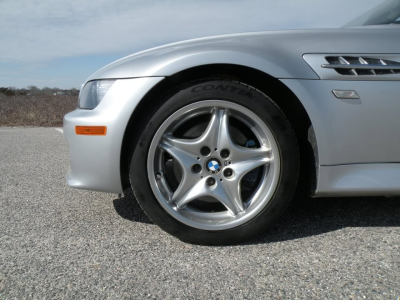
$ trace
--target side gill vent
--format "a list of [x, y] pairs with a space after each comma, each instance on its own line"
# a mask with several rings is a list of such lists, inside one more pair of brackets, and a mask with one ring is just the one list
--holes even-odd
[[351, 76], [358, 76], [363, 75], [370, 76], [383, 75], [396, 74], [400, 74], [400, 64], [399, 62], [382, 59], [362, 57], [342, 56], [328, 56], [324, 58], [330, 64], [324, 64], [320, 67], [325, 68], [334, 69], [338, 73], [342, 75]]

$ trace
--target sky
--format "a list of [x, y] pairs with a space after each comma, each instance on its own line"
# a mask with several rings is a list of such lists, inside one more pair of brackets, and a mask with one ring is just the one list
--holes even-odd
[[0, 0], [0, 87], [13, 87], [22, 88], [32, 84], [38, 87], [78, 88], [96, 70], [113, 61], [136, 52], [168, 43], [206, 36], [240, 32], [292, 29], [321, 28], [332, 28], [339, 27], [384, 1], [384, 0], [203, 0], [113, 0]]

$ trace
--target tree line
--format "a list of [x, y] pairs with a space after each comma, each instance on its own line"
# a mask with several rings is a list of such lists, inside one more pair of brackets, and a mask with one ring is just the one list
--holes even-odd
[[17, 96], [15, 95], [30, 96], [45, 95], [62, 96], [72, 95], [76, 96], [79, 94], [79, 90], [75, 88], [68, 89], [52, 88], [47, 87], [39, 88], [35, 86], [31, 85], [26, 88], [4, 87], [0, 87], [0, 94], [3, 94], [9, 96]]

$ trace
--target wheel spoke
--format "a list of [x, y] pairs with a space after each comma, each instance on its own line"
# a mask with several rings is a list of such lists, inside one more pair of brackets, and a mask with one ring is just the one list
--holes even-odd
[[231, 140], [229, 133], [229, 126], [228, 121], [229, 109], [224, 109], [214, 108], [212, 112], [210, 121], [206, 129], [203, 134], [199, 137], [195, 139], [181, 139], [173, 137], [171, 134], [166, 134], [163, 139], [168, 143], [178, 148], [190, 153], [194, 155], [198, 155], [201, 147], [204, 146], [220, 149], [229, 147], [234, 144]]
[[218, 137], [218, 133], [220, 125], [221, 120], [220, 119], [220, 112], [221, 110], [217, 108], [213, 108], [211, 119], [205, 131], [199, 139], [201, 139], [204, 144], [213, 147], [216, 143]]
[[168, 153], [177, 161], [178, 161], [181, 166], [184, 170], [190, 170], [191, 166], [197, 163], [197, 161], [195, 157], [189, 153], [181, 149], [169, 144], [164, 142], [165, 143], [160, 144], [160, 148]]
[[209, 188], [206, 186], [205, 179], [202, 179], [196, 183], [189, 186], [185, 193], [177, 193], [178, 189], [173, 195], [172, 200], [176, 205], [178, 208], [182, 208], [188, 204], [190, 202], [202, 196], [209, 195]]
[[200, 155], [200, 150], [202, 146], [213, 147], [216, 143], [220, 121], [219, 114], [220, 109], [214, 109], [211, 116], [211, 119], [206, 129], [203, 134], [199, 137], [194, 139], [185, 139], [175, 138], [172, 134], [168, 134], [164, 135], [164, 141], [169, 144], [175, 147], [193, 155], [196, 156]]
[[198, 162], [193, 156], [186, 152], [180, 149], [165, 143], [160, 144], [160, 148], [168, 153], [181, 165], [182, 173], [182, 178], [178, 187], [172, 195], [169, 201], [175, 201], [179, 199], [186, 193], [200, 180], [200, 174], [195, 174], [191, 172], [191, 167]]
[[206, 178], [199, 181], [183, 194], [181, 194], [173, 200], [173, 201], [180, 210], [182, 208], [192, 201], [198, 198], [204, 196], [210, 196], [222, 203], [233, 216], [237, 215], [239, 213], [244, 211], [243, 203], [241, 199], [239, 187], [238, 185], [233, 184], [225, 186], [217, 182], [215, 186], [211, 187], [206, 185]]
[[240, 181], [244, 175], [258, 167], [268, 164], [271, 160], [269, 157], [265, 156], [260, 156], [256, 157], [252, 158], [254, 159], [233, 163], [229, 168], [233, 169], [235, 181], [237, 180], [237, 184], [239, 185]]
[[244, 207], [241, 199], [239, 190], [239, 186], [231, 185], [227, 185], [219, 183], [218, 182], [216, 186], [213, 190], [211, 195], [223, 204], [233, 216], [235, 216], [239, 213], [244, 211]]
[[[194, 186], [195, 188], [199, 182], [200, 176], [198, 175], [192, 174], [188, 171], [184, 171], [183, 174], [182, 179], [178, 187], [174, 193], [173, 192], [171, 199], [169, 199], [173, 202], [184, 200], [184, 202], [182, 206], [186, 204], [188, 202], [194, 199], [195, 194], [196, 190], [194, 190]], [[190, 195], [186, 194], [190, 193]]]
[[231, 160], [234, 162], [250, 161], [257, 160], [262, 160], [267, 159], [270, 155], [271, 150], [268, 148], [264, 146], [260, 148], [247, 148], [236, 145], [232, 145], [231, 152]]
[[166, 134], [164, 137], [164, 143], [165, 143], [178, 149], [194, 156], [198, 156], [199, 154], [199, 148], [201, 144], [199, 140], [197, 139], [181, 139], [173, 137], [172, 134]]
[[216, 147], [220, 150], [225, 149], [229, 149], [230, 153], [230, 157], [232, 161], [240, 161], [251, 160], [255, 158], [266, 156], [270, 153], [270, 149], [265, 146], [258, 148], [247, 148], [236, 144], [232, 139], [229, 132], [229, 110], [225, 109], [225, 110], [220, 109], [218, 112], [220, 123], [219, 127]]
[[220, 109], [217, 111], [219, 120], [218, 135], [216, 139], [216, 145], [215, 145], [217, 149], [221, 150], [225, 148], [229, 148], [234, 144], [232, 140], [231, 139], [229, 131], [229, 110], [227, 109]]

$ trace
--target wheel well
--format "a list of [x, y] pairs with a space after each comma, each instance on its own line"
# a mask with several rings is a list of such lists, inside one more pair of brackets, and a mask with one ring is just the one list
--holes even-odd
[[298, 192], [305, 193], [312, 193], [315, 189], [316, 178], [314, 153], [308, 139], [308, 133], [311, 123], [307, 113], [302, 104], [289, 88], [284, 85], [281, 81], [265, 73], [255, 69], [243, 66], [223, 64], [214, 64], [196, 67], [188, 69], [167, 77], [152, 89], [141, 101], [134, 111], [126, 128], [121, 150], [121, 166], [120, 164], [122, 186], [124, 190], [130, 188], [129, 175], [129, 168], [132, 151], [136, 145], [141, 131], [138, 127], [141, 123], [142, 118], [150, 105], [155, 103], [159, 97], [173, 88], [190, 81], [205, 78], [219, 78], [230, 79], [245, 83], [259, 90], [270, 97], [282, 110], [291, 124], [295, 132], [300, 150], [300, 172]]

